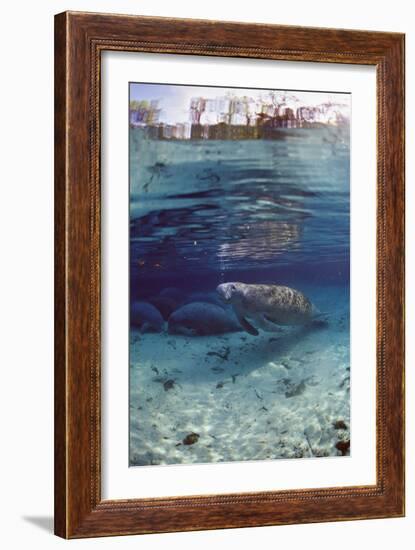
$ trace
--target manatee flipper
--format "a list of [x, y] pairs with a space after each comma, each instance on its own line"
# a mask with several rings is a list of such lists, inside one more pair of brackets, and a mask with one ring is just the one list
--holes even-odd
[[317, 318], [312, 320], [311, 321], [308, 326], [311, 328], [317, 329], [322, 328], [327, 328], [329, 325], [329, 321], [326, 319], [325, 318], [321, 319]]
[[258, 336], [259, 333], [257, 329], [250, 324], [243, 316], [238, 316], [238, 320], [244, 330], [250, 334], [256, 336]]
[[318, 319], [324, 317], [329, 317], [333, 315], [333, 313], [321, 312], [320, 311], [314, 314], [313, 315], [313, 319]]
[[270, 318], [267, 315], [263, 314], [265, 315], [260, 315], [257, 320], [258, 324], [264, 331], [271, 332], [279, 332], [281, 331], [281, 327]]
[[243, 316], [239, 321], [240, 321], [241, 325], [244, 329], [247, 332], [252, 335], [258, 336], [259, 333], [257, 329], [250, 324]]
[[318, 311], [318, 313], [314, 314], [308, 325], [312, 328], [325, 328], [329, 326], [330, 322], [330, 316], [333, 316], [333, 313], [322, 312]]

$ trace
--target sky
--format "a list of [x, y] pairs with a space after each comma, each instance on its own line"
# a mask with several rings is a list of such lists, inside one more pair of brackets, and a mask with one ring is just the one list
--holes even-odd
[[[130, 100], [158, 100], [161, 111], [159, 121], [166, 123], [173, 124], [185, 122], [189, 122], [189, 112], [190, 100], [194, 97], [214, 98], [224, 96], [228, 93], [239, 96], [248, 96], [255, 99], [266, 95], [269, 90], [259, 89], [228, 88], [222, 87], [196, 86], [164, 84], [130, 83]], [[302, 106], [315, 106], [329, 101], [335, 103], [348, 104], [350, 100], [350, 94], [301, 91], [288, 91], [288, 95], [295, 95]]]

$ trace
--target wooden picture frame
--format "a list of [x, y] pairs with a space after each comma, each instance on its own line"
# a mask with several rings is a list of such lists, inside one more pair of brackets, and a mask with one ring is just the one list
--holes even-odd
[[[404, 34], [296, 27], [87, 13], [65, 12], [55, 17], [55, 534], [65, 538], [89, 537], [362, 519], [404, 516]], [[377, 269], [376, 484], [371, 486], [337, 487], [239, 494], [104, 501], [101, 497], [101, 477], [100, 250], [100, 61], [103, 50], [168, 53], [298, 61], [371, 65], [376, 67], [377, 79]]]

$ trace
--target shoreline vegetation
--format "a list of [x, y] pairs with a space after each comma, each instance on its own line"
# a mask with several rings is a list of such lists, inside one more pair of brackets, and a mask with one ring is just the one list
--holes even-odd
[[193, 98], [190, 102], [187, 115], [187, 121], [174, 123], [162, 120], [165, 115], [157, 100], [134, 100], [130, 102], [130, 128], [143, 128], [149, 139], [162, 140], [198, 140], [203, 139], [226, 140], [263, 139], [279, 139], [285, 134], [287, 129], [295, 130], [305, 128], [330, 128], [349, 131], [349, 105], [327, 101], [319, 105], [301, 105], [295, 97], [280, 96], [275, 94], [271, 94], [261, 101], [246, 97], [225, 96], [213, 99]]

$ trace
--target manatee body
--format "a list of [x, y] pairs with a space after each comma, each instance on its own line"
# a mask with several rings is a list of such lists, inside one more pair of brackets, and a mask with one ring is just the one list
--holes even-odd
[[319, 312], [307, 297], [300, 291], [284, 286], [265, 284], [247, 284], [239, 282], [221, 283], [217, 288], [217, 292], [225, 302], [231, 304], [238, 319], [244, 330], [253, 335], [258, 335], [258, 328], [268, 332], [278, 331], [278, 325], [305, 325], [311, 322]]
[[140, 329], [140, 331], [144, 333], [149, 332], [162, 332], [164, 324], [163, 318], [158, 309], [148, 302], [138, 301], [132, 304], [130, 308], [130, 321], [131, 325]]
[[236, 319], [231, 311], [226, 311], [222, 308], [212, 303], [198, 302], [192, 302], [181, 307], [171, 314], [168, 321], [168, 332], [171, 334], [180, 334], [188, 336], [202, 336], [220, 334], [242, 330]]
[[186, 293], [182, 290], [178, 288], [174, 287], [167, 287], [160, 291], [159, 296], [164, 298], [168, 298], [175, 301], [177, 303], [181, 303], [185, 300], [186, 296]]
[[218, 294], [214, 291], [210, 292], [192, 292], [187, 299], [184, 300], [183, 305], [194, 302], [199, 302], [210, 303], [218, 306], [223, 309], [229, 307], [223, 301]]

